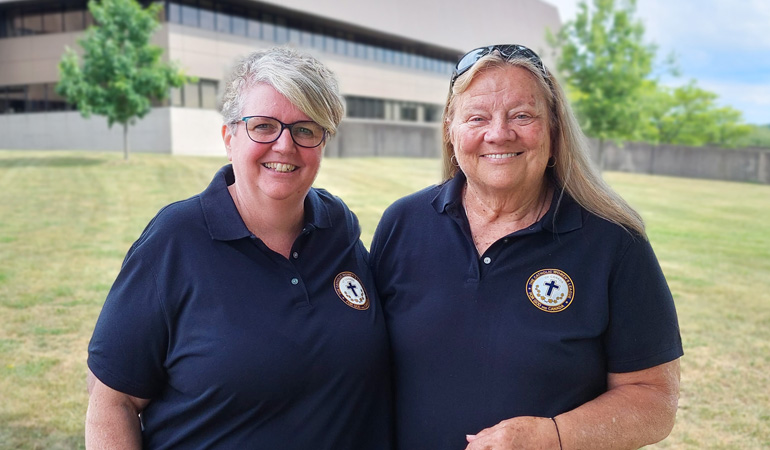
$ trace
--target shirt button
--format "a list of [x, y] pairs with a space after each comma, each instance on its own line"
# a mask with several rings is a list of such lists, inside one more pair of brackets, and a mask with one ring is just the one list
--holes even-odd
[[291, 282], [293, 285], [297, 285], [299, 282], [300, 281], [296, 278], [292, 278], [291, 281]]
[[298, 252], [294, 252], [292, 255], [294, 259], [298, 259]]
[[489, 257], [485, 257], [483, 260], [484, 263], [486, 264], [490, 264], [491, 262], [491, 258]]

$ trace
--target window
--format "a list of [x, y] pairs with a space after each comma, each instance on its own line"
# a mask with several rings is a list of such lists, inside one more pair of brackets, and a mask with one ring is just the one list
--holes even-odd
[[243, 36], [247, 35], [247, 23], [244, 12], [239, 10], [233, 10], [231, 16], [231, 32], [236, 35]]
[[57, 11], [58, 12], [52, 12], [46, 13], [42, 15], [43, 25], [43, 33], [59, 33], [63, 31], [63, 18], [61, 13]]
[[218, 4], [216, 10], [216, 31], [224, 33], [230, 33], [232, 28], [231, 25], [231, 16], [227, 12], [225, 5]]
[[274, 20], [273, 16], [268, 14], [264, 14], [262, 20], [262, 39], [269, 41], [275, 41], [275, 29]]
[[181, 23], [184, 25], [197, 27], [199, 25], [198, 14], [199, 9], [194, 6], [194, 0], [179, 0], [184, 3], [180, 6], [181, 12]]
[[213, 80], [200, 80], [201, 92], [201, 107], [207, 109], [217, 109], [217, 82]]
[[200, 28], [208, 30], [215, 30], [215, 19], [214, 6], [212, 2], [205, 0], [201, 0], [199, 4], [200, 6], [199, 14], [199, 18]]
[[183, 101], [185, 107], [190, 107], [199, 108], [201, 104], [199, 85], [198, 83], [189, 83], [183, 86]]
[[85, 29], [84, 18], [84, 10], [72, 10], [70, 11], [65, 11], [63, 19], [65, 32], [78, 31]]

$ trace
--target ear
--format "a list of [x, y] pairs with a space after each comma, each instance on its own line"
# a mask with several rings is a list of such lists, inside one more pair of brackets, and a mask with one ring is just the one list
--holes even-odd
[[232, 161], [232, 154], [231, 143], [232, 135], [229, 131], [228, 125], [222, 125], [221, 133], [226, 150], [227, 155], [229, 161]]

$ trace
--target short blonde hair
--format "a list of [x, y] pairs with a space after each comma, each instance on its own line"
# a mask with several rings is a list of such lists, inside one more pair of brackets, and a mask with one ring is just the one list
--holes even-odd
[[326, 129], [331, 135], [335, 134], [344, 114], [344, 104], [339, 92], [338, 82], [335, 75], [325, 66], [312, 56], [287, 47], [276, 47], [266, 50], [256, 51], [237, 61], [226, 83], [221, 106], [223, 121], [231, 134], [235, 135], [237, 122], [241, 119], [247, 90], [258, 83], [267, 83], [285, 97], [312, 120]]
[[573, 113], [560, 84], [550, 71], [542, 69], [526, 58], [513, 56], [509, 58], [502, 57], [499, 52], [495, 51], [479, 59], [467, 72], [459, 76], [450, 88], [443, 115], [443, 147], [442, 151], [444, 180], [448, 180], [454, 177], [460, 169], [453, 160], [455, 150], [451, 140], [452, 136], [451, 126], [457, 104], [456, 97], [466, 91], [475, 77], [482, 72], [508, 66], [522, 67], [532, 74], [541, 90], [547, 104], [549, 119], [548, 123], [553, 161], [553, 166], [546, 169], [546, 173], [561, 191], [559, 201], [565, 192], [584, 208], [590, 212], [646, 239], [644, 223], [640, 215], [602, 179], [601, 174], [591, 161], [588, 143]]

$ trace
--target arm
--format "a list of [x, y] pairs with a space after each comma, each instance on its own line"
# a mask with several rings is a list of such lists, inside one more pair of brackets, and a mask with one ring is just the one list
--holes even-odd
[[85, 438], [86, 448], [93, 449], [141, 449], [142, 445], [140, 425], [138, 414], [149, 404], [150, 400], [131, 396], [112, 389], [103, 383], [89, 370], [87, 380], [89, 395], [89, 404], [86, 417], [85, 430]]
[[[562, 448], [566, 450], [579, 449], [634, 449], [663, 440], [673, 428], [679, 396], [679, 359], [651, 368], [634, 372], [608, 374], [608, 391], [595, 399], [556, 417]], [[468, 437], [469, 443], [467, 450], [532, 448], [537, 449], [559, 449], [559, 442], [556, 427], [550, 418], [518, 417], [504, 421], [473, 436]]]

